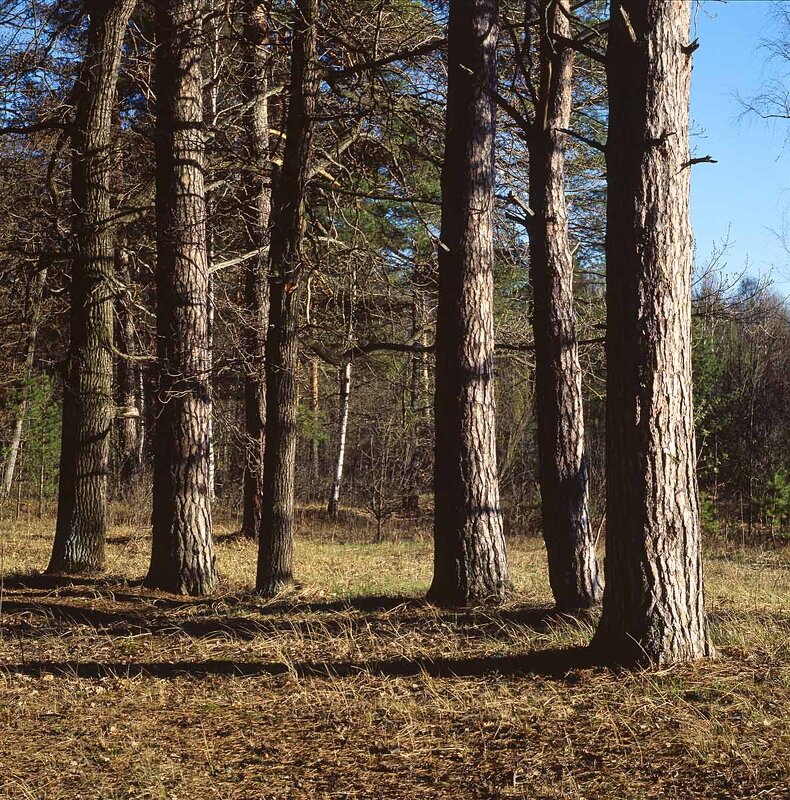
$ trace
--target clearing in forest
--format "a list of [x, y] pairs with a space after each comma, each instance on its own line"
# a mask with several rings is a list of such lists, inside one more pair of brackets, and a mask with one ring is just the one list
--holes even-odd
[[263, 602], [250, 594], [255, 568], [255, 545], [219, 530], [217, 552], [221, 583], [213, 598], [185, 599], [141, 589], [150, 547], [145, 528], [114, 527], [110, 533], [107, 575], [95, 579], [59, 580], [35, 575], [48, 561], [53, 522], [2, 523], [3, 575], [0, 658], [0, 796], [11, 798], [210, 798], [790, 798], [790, 549], [735, 549], [709, 542], [706, 567], [710, 612], [720, 659], [666, 670], [617, 674], [582, 666], [579, 648], [591, 639], [595, 620], [552, 616], [542, 544], [535, 538], [511, 538], [508, 546], [518, 597], [498, 610], [445, 611], [422, 601], [431, 577], [431, 539], [416, 532], [373, 545], [351, 517], [331, 528], [301, 511], [297, 546], [299, 589], [275, 601]]

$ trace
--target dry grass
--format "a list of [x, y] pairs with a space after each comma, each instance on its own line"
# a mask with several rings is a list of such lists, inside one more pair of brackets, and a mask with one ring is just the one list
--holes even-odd
[[137, 583], [148, 565], [145, 527], [112, 528], [107, 577], [71, 582], [31, 578], [47, 563], [52, 523], [3, 523], [0, 670], [0, 796], [22, 798], [504, 798], [790, 798], [790, 552], [715, 551], [706, 566], [719, 660], [670, 670], [620, 674], [580, 667], [578, 647], [588, 642], [593, 622], [551, 616], [541, 544], [532, 538], [511, 541], [511, 562], [519, 593], [515, 602], [494, 611], [446, 612], [421, 602], [430, 577], [431, 543], [402, 520], [390, 525], [391, 539], [371, 545], [372, 527], [353, 514], [331, 527], [313, 509], [302, 512], [298, 556], [302, 588], [274, 603], [264, 603], [247, 593], [254, 576], [255, 548], [220, 526], [218, 556], [224, 582], [214, 598], [194, 601], [146, 591]]

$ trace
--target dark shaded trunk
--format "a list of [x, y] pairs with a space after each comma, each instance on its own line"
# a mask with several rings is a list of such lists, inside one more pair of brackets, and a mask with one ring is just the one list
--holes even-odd
[[[211, 272], [215, 261], [215, 240], [214, 229], [216, 214], [216, 204], [212, 193], [206, 192], [206, 243], [209, 278], [207, 298], [208, 330], [207, 358], [208, 362], [209, 418], [208, 427], [209, 467], [209, 496], [213, 505], [217, 499], [217, 455], [218, 445], [215, 424], [213, 361], [214, 345], [215, 311], [214, 279]], [[221, 72], [220, 59], [220, 38], [221, 18], [218, 14], [218, 0], [210, 0], [204, 6], [204, 26], [203, 31], [204, 57], [207, 67], [203, 74], [204, 85], [203, 117], [207, 136], [213, 136], [216, 128], [218, 117], [219, 82]], [[204, 156], [204, 183], [207, 173], [210, 183], [212, 166], [209, 158]]]
[[318, 0], [297, 0], [293, 26], [291, 75], [283, 166], [273, 194], [273, 223], [271, 231], [269, 259], [270, 285], [270, 317], [265, 351], [266, 389], [266, 422], [263, 491], [256, 588], [260, 594], [274, 595], [293, 580], [293, 526], [297, 432], [297, 387], [299, 310], [302, 269], [301, 247], [304, 221], [303, 204], [308, 175], [313, 124], [320, 78], [316, 57]]
[[115, 259], [117, 279], [128, 289], [119, 294], [116, 304], [117, 334], [119, 353], [116, 366], [117, 404], [119, 408], [116, 422], [118, 451], [118, 479], [121, 497], [129, 497], [131, 491], [140, 479], [142, 468], [142, 425], [143, 419], [142, 398], [138, 397], [141, 363], [134, 358], [138, 355], [133, 309], [131, 301], [131, 275], [127, 245], [125, 240], [117, 242]]
[[110, 222], [110, 187], [112, 171], [112, 120], [121, 47], [135, 0], [119, 0], [110, 3], [93, 1], [86, 4], [90, 19], [87, 49], [79, 77], [76, 115], [72, 137], [72, 229], [75, 251], [71, 279], [71, 319], [70, 344], [64, 394], [58, 506], [55, 540], [48, 570], [54, 572], [87, 572], [103, 569], [106, 532], [107, 491], [111, 434], [114, 410], [112, 348], [113, 326], [114, 229]]
[[693, 245], [689, 216], [689, 96], [692, 62], [688, 49], [691, 3], [686, 0], [613, 0], [607, 63], [610, 109], [607, 161], [609, 186], [607, 239], [607, 540], [603, 613], [593, 645], [606, 662], [629, 665], [638, 662], [669, 664], [706, 656], [712, 653], [704, 607], [691, 380], [691, 281]]
[[530, 206], [535, 215], [529, 218], [530, 274], [532, 280], [537, 430], [543, 530], [547, 551], [550, 583], [557, 607], [564, 611], [590, 608], [600, 603], [602, 590], [588, 511], [588, 468], [585, 452], [581, 365], [579, 361], [573, 302], [573, 259], [569, 242], [565, 184], [565, 131], [570, 125], [573, 84], [573, 52], [557, 42], [555, 37], [570, 37], [570, 0], [540, 0], [540, 75], [539, 102], [528, 141]]
[[217, 438], [214, 427], [213, 376], [214, 325], [215, 321], [214, 282], [211, 273], [211, 265], [213, 261], [213, 255], [210, 242], [207, 237], [207, 257], [208, 275], [206, 308], [207, 318], [206, 373], [208, 377], [207, 387], [208, 397], [208, 431], [207, 435], [208, 449], [208, 488], [210, 501], [213, 505], [217, 498]]
[[250, 247], [260, 252], [246, 262], [244, 295], [246, 316], [244, 394], [245, 416], [245, 456], [243, 480], [243, 534], [248, 538], [257, 538], [260, 527], [266, 411], [265, 348], [269, 311], [269, 292], [267, 268], [271, 195], [268, 106], [267, 97], [270, 58], [267, 45], [270, 7], [268, 1], [251, 0], [245, 8], [245, 67], [244, 100], [250, 105], [247, 116], [250, 170], [246, 173], [247, 209], [246, 227]]
[[216, 582], [209, 485], [209, 421], [210, 417], [208, 301], [209, 281], [207, 256], [201, 58], [201, 0], [162, 0], [156, 8], [157, 47], [156, 68], [157, 100], [156, 136], [157, 292], [157, 353], [159, 365], [152, 524], [153, 529], [152, 558], [145, 584], [168, 591], [196, 595], [210, 593]]
[[448, 40], [448, 96], [444, 162], [442, 172], [442, 218], [439, 254], [439, 297], [436, 338], [435, 444], [435, 542], [434, 575], [428, 598], [443, 605], [503, 600], [509, 591], [509, 582], [497, 475], [493, 362], [494, 348], [493, 311], [493, 240], [495, 107], [491, 92], [496, 82], [497, 0], [450, 0]]

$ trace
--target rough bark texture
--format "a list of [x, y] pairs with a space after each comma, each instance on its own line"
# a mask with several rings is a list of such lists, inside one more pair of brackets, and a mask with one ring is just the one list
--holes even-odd
[[536, 364], [536, 409], [543, 530], [547, 551], [550, 583], [557, 607], [562, 610], [587, 609], [600, 603], [602, 591], [588, 511], [588, 470], [585, 452], [582, 386], [573, 303], [573, 261], [568, 235], [568, 223], [565, 193], [565, 134], [561, 131], [570, 127], [572, 95], [573, 51], [556, 43], [555, 37], [570, 37], [569, 0], [540, 0], [540, 73], [539, 102], [528, 141], [530, 206], [535, 214], [529, 220], [530, 267], [533, 295], [533, 322]]
[[665, 665], [710, 655], [711, 648], [704, 608], [692, 403], [690, 286], [693, 252], [689, 213], [689, 153], [688, 138], [691, 55], [683, 49], [689, 44], [690, 0], [616, 0], [612, 4], [608, 58], [610, 129], [607, 156], [609, 185], [607, 247], [607, 545], [603, 615], [593, 644], [605, 661], [626, 665], [646, 661]]
[[435, 447], [435, 542], [434, 575], [428, 598], [443, 605], [503, 600], [509, 590], [509, 582], [497, 475], [493, 360], [494, 348], [493, 313], [493, 232], [495, 105], [490, 90], [496, 82], [497, 0], [450, 0], [448, 40], [448, 96], [444, 163], [441, 176], [442, 196], [441, 241], [439, 251], [439, 297], [436, 338]]
[[152, 557], [146, 584], [169, 591], [197, 595], [210, 593], [216, 581], [209, 484], [209, 420], [210, 410], [208, 334], [208, 276], [204, 179], [204, 138], [202, 129], [201, 22], [202, 3], [198, 0], [162, 0], [155, 10], [158, 42], [156, 67], [157, 89], [156, 153], [157, 185], [157, 350], [160, 372], [154, 472]]
[[112, 386], [114, 231], [110, 221], [110, 186], [113, 162], [111, 148], [112, 120], [121, 47], [135, 0], [118, 0], [114, 2], [87, 2], [90, 19], [87, 49], [79, 78], [77, 107], [72, 138], [72, 230], [75, 250], [71, 280], [71, 335], [64, 395], [58, 507], [55, 539], [48, 571], [73, 573], [100, 570], [104, 564], [108, 472], [114, 404]]
[[342, 370], [340, 376], [339, 410], [338, 423], [338, 433], [337, 448], [332, 482], [328, 504], [328, 515], [332, 518], [337, 517], [339, 509], [339, 500], [344, 468], [349, 411], [350, 407], [350, 395], [352, 372], [352, 363], [347, 361]]
[[316, 58], [318, 0], [297, 0], [294, 16], [291, 75], [283, 167], [273, 195], [273, 223], [271, 233], [269, 258], [270, 286], [270, 314], [265, 353], [266, 385], [266, 423], [263, 491], [256, 588], [263, 596], [276, 594], [293, 580], [293, 522], [295, 477], [299, 308], [302, 259], [301, 248], [304, 220], [303, 208], [305, 189], [308, 179], [312, 132], [320, 75]]
[[246, 6], [245, 33], [245, 56], [246, 60], [245, 101], [250, 104], [247, 119], [251, 168], [245, 176], [248, 195], [246, 224], [250, 246], [259, 250], [259, 254], [245, 263], [245, 309], [246, 313], [244, 390], [246, 450], [243, 481], [243, 533], [248, 538], [257, 538], [260, 525], [266, 414], [265, 349], [269, 310], [269, 292], [267, 270], [268, 255], [264, 250], [268, 243], [271, 200], [268, 109], [267, 95], [270, 58], [267, 45], [270, 9], [268, 1], [252, 0]]

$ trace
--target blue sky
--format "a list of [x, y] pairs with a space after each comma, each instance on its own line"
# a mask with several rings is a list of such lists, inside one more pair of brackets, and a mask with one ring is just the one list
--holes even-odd
[[790, 257], [777, 237], [785, 225], [790, 231], [790, 121], [767, 122], [753, 116], [745, 116], [738, 95], [746, 98], [758, 94], [770, 79], [790, 72], [790, 66], [771, 59], [762, 45], [766, 38], [778, 34], [770, 0], [731, 0], [727, 3], [706, 0], [696, 12], [692, 37], [699, 37], [700, 47], [695, 53], [691, 106], [693, 130], [703, 129], [704, 133], [691, 138], [695, 156], [710, 155], [720, 163], [714, 165], [702, 164], [695, 166], [692, 178], [692, 216], [696, 238], [698, 266], [708, 260], [715, 243], [724, 240], [729, 228], [731, 245], [724, 258], [725, 272], [738, 275], [748, 265], [748, 275], [771, 275], [779, 293], [790, 296]]

